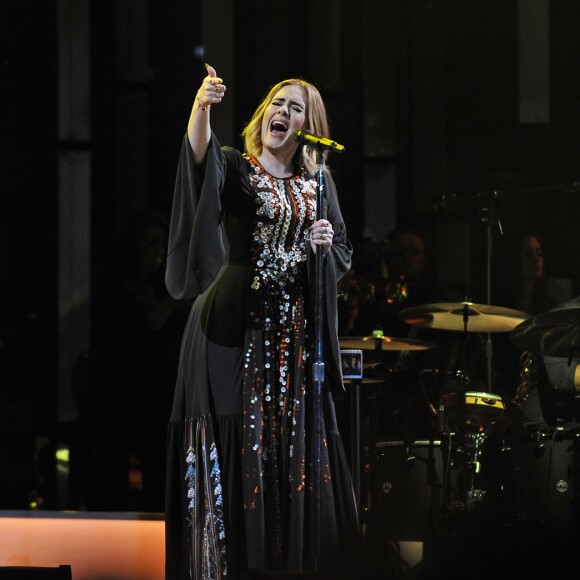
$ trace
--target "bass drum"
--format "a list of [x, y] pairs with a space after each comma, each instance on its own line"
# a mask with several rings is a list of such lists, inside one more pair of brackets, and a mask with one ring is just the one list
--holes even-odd
[[528, 434], [514, 435], [501, 438], [491, 437], [487, 438], [482, 470], [486, 473], [489, 496], [500, 512], [515, 524], [525, 524], [544, 533], [564, 538], [572, 538], [576, 532], [579, 512], [577, 505], [580, 491], [579, 469], [580, 435], [560, 430], [546, 430]]

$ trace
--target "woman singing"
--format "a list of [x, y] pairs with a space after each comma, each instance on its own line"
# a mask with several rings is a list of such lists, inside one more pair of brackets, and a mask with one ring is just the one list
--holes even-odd
[[[259, 578], [264, 575], [313, 572], [330, 577], [351, 577], [347, 565], [357, 541], [358, 520], [350, 473], [335, 419], [334, 399], [343, 395], [337, 330], [336, 289], [338, 280], [350, 267], [351, 251], [331, 174], [325, 169], [325, 206], [316, 220], [317, 151], [296, 141], [295, 133], [302, 129], [329, 138], [327, 117], [322, 97], [313, 85], [300, 79], [286, 79], [272, 87], [243, 131], [244, 152], [220, 145], [210, 126], [210, 116], [225, 97], [227, 88], [210, 65], [197, 93], [182, 148], [173, 201], [166, 280], [171, 296], [180, 299], [195, 299], [183, 337], [173, 409], [169, 424], [166, 511], [166, 575], [167, 579]], [[314, 361], [314, 317], [313, 306], [316, 252], [320, 246], [324, 272], [324, 359], [323, 425], [319, 496], [314, 485], [315, 416], [312, 365]], [[315, 514], [319, 519], [319, 542], [312, 537]]]

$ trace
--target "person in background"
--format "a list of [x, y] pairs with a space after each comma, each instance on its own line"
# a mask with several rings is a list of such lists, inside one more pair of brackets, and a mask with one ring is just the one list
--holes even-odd
[[[429, 436], [433, 429], [432, 405], [437, 406], [443, 373], [438, 372], [447, 365], [448, 351], [447, 344], [452, 336], [446, 332], [409, 324], [399, 318], [399, 314], [407, 308], [443, 301], [447, 297], [435, 273], [436, 267], [428, 261], [426, 236], [417, 225], [407, 222], [392, 230], [381, 243], [379, 252], [367, 251], [355, 267], [357, 272], [370, 272], [374, 275], [372, 291], [366, 294], [371, 298], [361, 303], [361, 312], [366, 313], [366, 336], [378, 333], [390, 338], [432, 343], [433, 347], [425, 350], [390, 350], [386, 348], [365, 352], [365, 362], [371, 366], [378, 363], [389, 368], [389, 388], [378, 388], [377, 401], [372, 405], [376, 412], [377, 436], [384, 439], [412, 440]], [[420, 379], [425, 368], [434, 371], [425, 382]]]
[[[498, 333], [493, 336], [494, 352], [494, 391], [504, 399], [508, 407], [514, 406], [514, 417], [520, 417], [514, 423], [508, 422], [504, 426], [510, 425], [510, 428], [531, 430], [544, 429], [547, 425], [543, 414], [538, 385], [546, 382], [544, 367], [540, 357], [516, 348], [511, 342], [509, 333]], [[542, 238], [537, 233], [526, 233], [512, 246], [517, 250], [508, 259], [504, 273], [497, 277], [498, 287], [495, 294], [494, 300], [497, 305], [517, 310], [532, 316], [546, 312], [556, 305], [556, 301], [549, 295]]]
[[[324, 103], [315, 85], [300, 79], [286, 79], [271, 87], [243, 131], [245, 151], [220, 146], [209, 121], [226, 94], [226, 85], [210, 65], [196, 94], [182, 148], [173, 201], [166, 282], [173, 298], [194, 300], [182, 343], [173, 408], [169, 422], [166, 512], [166, 579], [244, 578], [317, 571], [319, 577], [352, 578], [353, 549], [358, 540], [358, 516], [349, 469], [334, 413], [334, 399], [344, 396], [337, 330], [337, 282], [350, 266], [352, 252], [331, 174], [325, 169], [325, 203], [317, 219], [316, 188], [317, 150], [298, 144], [294, 134], [301, 129], [329, 138], [328, 123]], [[313, 306], [316, 253], [324, 263], [325, 302], [323, 333], [324, 355], [323, 418], [321, 460], [317, 468], [313, 370], [315, 317]], [[321, 494], [313, 488], [317, 469], [321, 470]], [[312, 536], [318, 517], [319, 543]]]
[[425, 240], [423, 235], [418, 229], [410, 227], [399, 227], [388, 234], [386, 241], [386, 265], [389, 277], [393, 279], [402, 278], [411, 282], [415, 282], [419, 281], [425, 269], [426, 263]]
[[[580, 425], [580, 408], [578, 401], [580, 394], [580, 345], [574, 344], [575, 336], [568, 330], [569, 344], [568, 356], [554, 356], [548, 352], [542, 355], [542, 360], [547, 378], [550, 386], [553, 390], [552, 396], [543, 404], [544, 414], [549, 425], [554, 427], [560, 422], [576, 428]], [[562, 326], [553, 330], [556, 335], [565, 328], [574, 329], [578, 328], [580, 324], [580, 295], [568, 301], [558, 304], [548, 312], [569, 311], [571, 316], [562, 318]]]
[[388, 234], [385, 241], [383, 254], [384, 268], [387, 278], [385, 290], [382, 297], [383, 305], [383, 328], [386, 334], [394, 336], [405, 336], [411, 327], [397, 319], [398, 312], [407, 308], [457, 299], [462, 299], [455, 291], [441, 283], [437, 275], [436, 266], [427, 251], [427, 242], [425, 234], [418, 227], [411, 225], [401, 225]]
[[370, 335], [380, 322], [380, 310], [383, 291], [387, 282], [386, 264], [384, 258], [384, 245], [382, 241], [375, 241], [371, 238], [364, 238], [358, 245], [350, 270], [341, 278], [338, 288], [339, 310], [339, 334], [344, 337], [351, 336], [365, 336]]
[[497, 304], [518, 310], [533, 315], [545, 312], [555, 305], [555, 301], [551, 297], [548, 289], [543, 242], [539, 235], [534, 233], [528, 233], [523, 236], [517, 245], [517, 255], [511, 261], [506, 273], [498, 280], [497, 299]]

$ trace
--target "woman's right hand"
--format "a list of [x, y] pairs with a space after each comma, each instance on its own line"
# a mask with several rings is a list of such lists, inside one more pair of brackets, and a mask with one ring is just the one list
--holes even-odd
[[194, 104], [189, 119], [187, 132], [189, 141], [193, 151], [194, 164], [198, 165], [201, 164], [206, 154], [211, 135], [210, 118], [209, 112], [211, 105], [216, 104], [221, 102], [225, 92], [226, 88], [221, 78], [217, 77], [215, 69], [206, 63], [207, 74], [198, 90]]
[[211, 105], [220, 103], [223, 99], [226, 88], [221, 78], [217, 76], [215, 69], [211, 65], [206, 64], [207, 75], [204, 79], [197, 93], [197, 99], [199, 107], [203, 110], [208, 110]]

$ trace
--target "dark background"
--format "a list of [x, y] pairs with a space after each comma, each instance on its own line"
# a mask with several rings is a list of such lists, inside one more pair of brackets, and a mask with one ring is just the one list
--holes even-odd
[[[203, 63], [211, 62], [227, 85], [227, 99], [212, 111], [212, 123], [222, 143], [240, 146], [239, 133], [268, 87], [283, 78], [299, 76], [318, 84], [326, 101], [335, 139], [346, 146], [346, 154], [330, 158], [349, 232], [357, 251], [367, 239], [378, 241], [398, 223], [413, 220], [425, 230], [430, 250], [429, 259], [440, 276], [485, 297], [487, 224], [480, 218], [492, 192], [499, 192], [503, 237], [493, 228], [497, 251], [530, 228], [543, 235], [549, 276], [568, 279], [577, 293], [580, 271], [577, 250], [578, 192], [569, 186], [580, 181], [580, 77], [580, 4], [575, 0], [547, 1], [548, 120], [521, 123], [519, 73], [526, 49], [539, 43], [518, 44], [518, 11], [543, 4], [532, 0], [350, 0], [239, 1], [3, 0], [0, 5], [1, 168], [0, 209], [0, 475], [4, 507], [25, 507], [38, 486], [48, 508], [67, 508], [53, 454], [69, 444], [77, 414], [69, 385], [75, 364], [90, 345], [91, 279], [106, 268], [115, 236], [128, 212], [144, 206], [169, 215], [177, 158], [193, 98], [205, 73]], [[82, 158], [87, 181], [70, 181], [62, 169]], [[434, 212], [434, 200], [454, 194], [459, 201], [447, 212]]]

